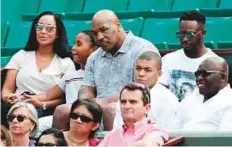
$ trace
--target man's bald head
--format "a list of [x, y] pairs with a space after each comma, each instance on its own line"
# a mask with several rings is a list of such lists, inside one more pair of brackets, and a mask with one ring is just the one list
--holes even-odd
[[104, 51], [109, 52], [113, 54], [117, 52], [117, 50], [121, 47], [122, 43], [123, 42], [126, 35], [118, 19], [118, 18], [114, 12], [110, 10], [100, 10], [93, 16], [92, 23], [92, 29], [93, 33], [95, 36], [97, 41], [100, 46]]
[[221, 57], [212, 57], [205, 59], [200, 65], [200, 66], [205, 65], [209, 67], [210, 68], [212, 69], [210, 70], [218, 70], [224, 72], [226, 75], [227, 80], [228, 80], [229, 72], [229, 67], [225, 59]]
[[201, 63], [197, 71], [196, 73], [195, 71], [196, 78], [196, 82], [199, 89], [199, 91], [203, 96], [204, 94], [205, 101], [209, 99], [215, 95], [222, 89], [227, 86], [228, 79], [228, 75], [229, 71], [227, 62], [223, 58], [219, 57], [211, 57], [209, 58], [208, 58]]
[[106, 10], [101, 10], [96, 13], [93, 17], [92, 22], [97, 21], [95, 20], [108, 21], [117, 21], [115, 22], [119, 21], [118, 17], [116, 15], [113, 11], [105, 9]]

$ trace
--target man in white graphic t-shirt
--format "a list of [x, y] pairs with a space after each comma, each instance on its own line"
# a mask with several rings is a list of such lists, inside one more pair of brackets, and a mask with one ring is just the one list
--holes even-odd
[[165, 85], [177, 96], [179, 101], [180, 101], [193, 92], [196, 86], [195, 78], [194, 73], [197, 69], [200, 63], [205, 59], [209, 57], [218, 56], [210, 49], [205, 47], [204, 42], [204, 38], [206, 34], [205, 23], [206, 19], [204, 15], [197, 11], [193, 10], [184, 12], [180, 18], [179, 25], [179, 29], [176, 35], [180, 40], [180, 42], [183, 48], [172, 53], [165, 55], [162, 59], [163, 66], [162, 67], [162, 75], [159, 82]]

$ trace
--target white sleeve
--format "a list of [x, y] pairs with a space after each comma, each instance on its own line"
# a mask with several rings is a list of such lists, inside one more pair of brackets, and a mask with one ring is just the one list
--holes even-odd
[[161, 83], [167, 86], [168, 86], [168, 82], [170, 77], [170, 71], [169, 66], [171, 65], [167, 65], [171, 63], [167, 63], [169, 62], [165, 60], [167, 59], [164, 57], [162, 59], [162, 71], [161, 69], [162, 73], [162, 74], [160, 78], [159, 79], [159, 83]]
[[63, 91], [64, 93], [65, 91], [65, 82], [67, 79], [69, 74], [65, 74], [58, 82], [57, 84]]
[[69, 72], [72, 71], [70, 72], [75, 71], [75, 66], [73, 62], [70, 58], [65, 58], [64, 61], [65, 59], [63, 67], [63, 73]]
[[227, 108], [224, 113], [222, 117], [220, 118], [222, 118], [220, 123], [218, 131], [232, 131], [232, 124], [231, 126], [232, 120], [232, 106], [231, 106]]
[[121, 128], [123, 124], [122, 114], [121, 113], [120, 106], [120, 102], [118, 99], [116, 106], [116, 114], [114, 119], [113, 128], [114, 129]]
[[27, 51], [21, 50], [19, 51], [15, 54], [13, 56], [9, 62], [6, 66], [5, 69], [14, 69], [19, 70], [21, 65], [22, 65], [23, 62], [25, 58], [26, 52]]

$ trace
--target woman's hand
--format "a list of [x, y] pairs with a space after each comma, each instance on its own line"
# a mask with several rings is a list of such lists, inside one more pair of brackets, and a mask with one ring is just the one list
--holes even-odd
[[7, 95], [3, 97], [3, 101], [9, 104], [13, 104], [20, 100], [20, 96], [19, 96], [15, 94], [11, 94]]

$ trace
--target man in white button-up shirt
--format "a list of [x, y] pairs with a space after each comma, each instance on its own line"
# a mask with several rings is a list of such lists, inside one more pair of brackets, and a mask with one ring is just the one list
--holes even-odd
[[[150, 51], [146, 51], [139, 56], [136, 61], [135, 70], [135, 81], [146, 85], [150, 88], [151, 98], [151, 108], [148, 114], [148, 117], [154, 120], [159, 125], [163, 127], [169, 131], [178, 129], [179, 127], [180, 120], [178, 114], [179, 107], [179, 103], [177, 97], [170, 91], [164, 86], [158, 83], [157, 81], [161, 74], [161, 58], [157, 53]], [[118, 101], [116, 111], [116, 115], [114, 121], [114, 128], [118, 128], [122, 126], [123, 122], [120, 109], [120, 104]]]
[[228, 72], [229, 74], [228, 66], [226, 62], [223, 58], [219, 57], [212, 57], [203, 61], [200, 65], [198, 69], [195, 73], [197, 86], [200, 94], [191, 95], [193, 96], [187, 98], [181, 102], [182, 107], [181, 107], [183, 114], [183, 120], [182, 118], [184, 124], [182, 130], [187, 131], [232, 131], [232, 99], [231, 94], [232, 96], [232, 90], [228, 82]]

